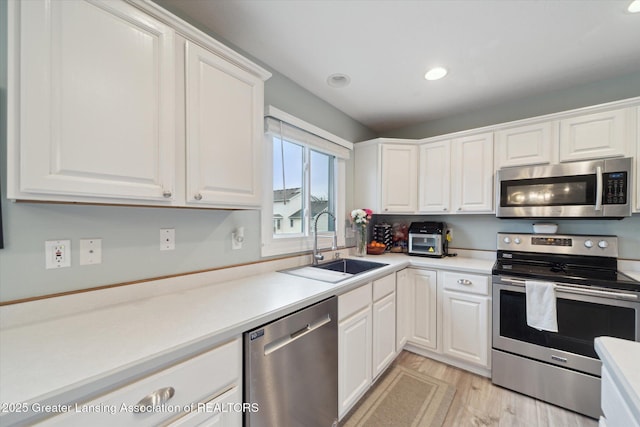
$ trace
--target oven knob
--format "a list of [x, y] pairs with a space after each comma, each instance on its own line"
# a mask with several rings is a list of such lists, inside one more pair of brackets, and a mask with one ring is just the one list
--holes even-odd
[[521, 243], [521, 239], [518, 237], [517, 236], [514, 240], [515, 245], [516, 244], [520, 244]]
[[602, 240], [598, 242], [598, 246], [603, 249], [605, 249], [609, 246], [607, 241], [606, 240]]
[[507, 236], [503, 238], [503, 241], [505, 244], [509, 244], [511, 241], [510, 237]]
[[587, 240], [584, 242], [584, 246], [587, 248], [592, 248], [593, 246], [593, 241], [591, 240]]

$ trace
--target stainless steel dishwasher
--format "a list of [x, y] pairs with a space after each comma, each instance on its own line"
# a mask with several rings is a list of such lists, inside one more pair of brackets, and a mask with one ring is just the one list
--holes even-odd
[[337, 296], [323, 301], [244, 334], [244, 402], [257, 410], [244, 412], [244, 423], [246, 427], [276, 427], [283, 426], [326, 427], [337, 426], [338, 410], [338, 349]]

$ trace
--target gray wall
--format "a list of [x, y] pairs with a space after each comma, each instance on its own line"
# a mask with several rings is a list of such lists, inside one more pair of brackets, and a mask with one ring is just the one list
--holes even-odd
[[543, 221], [511, 219], [498, 219], [493, 215], [448, 215], [444, 216], [410, 215], [375, 215], [372, 224], [385, 222], [389, 224], [404, 223], [408, 225], [414, 221], [444, 221], [453, 230], [451, 247], [465, 249], [487, 250], [496, 251], [496, 232], [532, 233], [532, 223], [539, 222], [552, 222], [558, 224], [558, 233], [571, 234], [619, 235], [619, 257], [625, 259], [640, 260], [640, 214], [634, 214], [633, 216], [619, 220], [561, 220]]
[[[5, 301], [173, 274], [200, 270], [254, 261], [260, 259], [259, 216], [258, 211], [225, 211], [166, 208], [145, 208], [14, 203], [6, 200], [6, 110], [7, 26], [6, 1], [0, 0], [0, 154], [1, 205], [5, 238], [5, 249], [0, 250], [0, 301]], [[265, 85], [265, 103], [272, 105], [350, 141], [366, 140], [376, 136], [368, 129], [275, 71], [274, 75]], [[542, 114], [581, 105], [564, 105], [552, 96], [536, 98], [490, 108], [491, 113], [487, 119], [482, 112], [420, 125], [391, 136], [422, 137], [480, 125], [513, 120], [514, 105], [529, 106], [534, 109], [521, 108], [520, 114]], [[449, 219], [455, 227], [454, 239], [456, 246], [491, 250], [496, 231], [508, 229], [507, 224], [488, 215]], [[604, 82], [566, 92], [563, 96], [591, 104], [632, 96], [629, 91], [620, 94], [620, 80]], [[63, 238], [72, 240], [72, 267], [67, 269], [44, 270], [44, 240]], [[79, 266], [78, 244], [80, 238], [103, 238], [103, 264], [94, 266]], [[613, 234], [637, 234], [639, 219], [635, 217], [606, 225], [594, 222], [577, 225], [566, 232], [577, 232], [589, 228], [614, 227]], [[159, 249], [159, 228], [176, 228], [176, 250], [162, 253]], [[231, 231], [237, 226], [245, 226], [245, 249], [230, 251]], [[347, 203], [351, 203], [353, 191], [353, 168], [348, 168]], [[637, 258], [638, 242], [623, 247], [627, 258]], [[631, 79], [626, 83], [637, 83], [637, 77]]]
[[386, 132], [380, 136], [402, 138], [414, 138], [418, 139], [486, 126], [574, 109], [618, 100], [640, 96], [640, 72], [587, 84], [578, 85], [564, 90], [558, 90], [497, 105], [489, 105], [477, 110], [461, 112], [460, 114]]
[[[0, 249], [0, 302], [162, 276], [255, 261], [260, 259], [260, 216], [258, 211], [226, 211], [166, 208], [150, 208], [14, 203], [6, 199], [6, 177], [7, 9], [6, 1], [0, 0], [0, 176], [2, 196], [0, 200], [6, 249]], [[274, 75], [265, 85], [265, 104], [272, 105], [350, 141], [369, 139], [375, 136], [370, 130], [273, 70]], [[49, 270], [44, 269], [44, 240], [70, 238], [72, 268]], [[79, 266], [79, 238], [103, 238], [103, 264], [90, 266]], [[159, 251], [159, 228], [176, 228], [176, 250], [163, 252]], [[238, 226], [245, 226], [245, 241], [243, 250], [231, 251], [231, 233]], [[348, 171], [348, 196], [351, 201], [352, 173], [352, 167]]]

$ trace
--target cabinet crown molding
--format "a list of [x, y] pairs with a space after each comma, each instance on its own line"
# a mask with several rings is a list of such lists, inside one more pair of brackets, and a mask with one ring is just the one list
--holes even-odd
[[385, 140], [402, 141], [406, 143], [416, 143], [420, 144], [439, 141], [439, 140], [457, 138], [479, 133], [496, 131], [548, 121], [564, 119], [577, 116], [623, 108], [640, 106], [640, 97], [634, 97], [625, 99], [568, 110], [539, 116], [535, 116], [517, 120], [489, 125], [455, 132], [432, 136], [420, 139], [410, 139], [380, 138]]
[[179, 33], [189, 39], [200, 44], [204, 47], [214, 50], [220, 56], [224, 59], [249, 72], [259, 77], [264, 81], [268, 80], [272, 75], [272, 73], [228, 47], [201, 30], [195, 28], [192, 24], [188, 23], [150, 0], [124, 0], [173, 28]]

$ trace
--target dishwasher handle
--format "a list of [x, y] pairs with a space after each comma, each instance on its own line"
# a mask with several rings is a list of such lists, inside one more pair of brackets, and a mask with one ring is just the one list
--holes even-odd
[[306, 326], [283, 337], [277, 339], [264, 345], [264, 355], [266, 356], [282, 348], [300, 338], [314, 331], [331, 322], [331, 317], [329, 313], [326, 316], [306, 325]]

